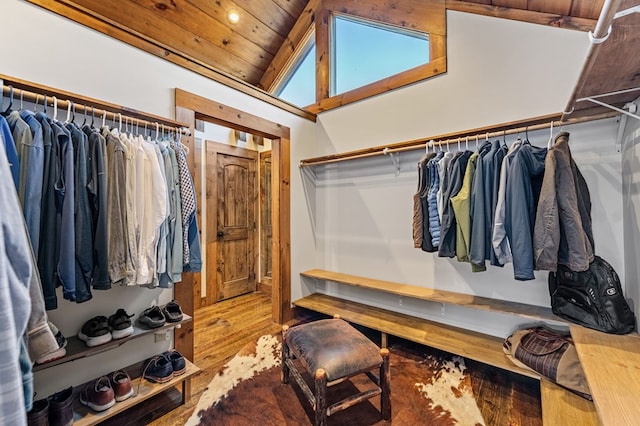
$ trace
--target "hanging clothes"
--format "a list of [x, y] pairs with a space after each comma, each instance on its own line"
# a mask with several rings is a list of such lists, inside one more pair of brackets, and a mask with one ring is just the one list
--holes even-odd
[[438, 152], [435, 157], [428, 162], [428, 166], [430, 179], [430, 186], [428, 191], [427, 198], [429, 217], [429, 231], [432, 237], [432, 245], [435, 249], [439, 246], [440, 240], [440, 220], [438, 212], [437, 195], [440, 184], [438, 169], [438, 162], [443, 158], [444, 154], [443, 152]]
[[[432, 236], [429, 229], [429, 214], [428, 193], [431, 181], [428, 165], [429, 161], [436, 156], [435, 152], [425, 155], [419, 163], [418, 168], [419, 182], [417, 195], [418, 197], [419, 205], [415, 204], [416, 199], [414, 195], [414, 226], [417, 226], [422, 231], [422, 235], [416, 236], [415, 232], [419, 231], [414, 228], [414, 248], [417, 239], [420, 243], [420, 248], [426, 252], [435, 252], [436, 250], [432, 243]], [[415, 223], [416, 219], [421, 220], [420, 224]], [[417, 208], [418, 214], [418, 218], [415, 217]]]
[[569, 132], [562, 132], [556, 138], [546, 157], [544, 175], [534, 228], [534, 252], [536, 269], [556, 271], [558, 263], [574, 271], [586, 271], [594, 258], [594, 243], [592, 230], [590, 194], [585, 180], [572, 157], [569, 145]]
[[44, 165], [44, 150], [41, 126], [30, 111], [10, 111], [6, 119], [11, 129], [21, 167], [18, 192], [27, 226], [31, 243], [36, 253], [38, 252], [40, 230], [42, 189]]
[[487, 218], [489, 225], [485, 239], [485, 253], [489, 255], [488, 259], [491, 265], [503, 267], [503, 265], [498, 259], [493, 247], [493, 232], [495, 224], [494, 218], [497, 206], [498, 194], [500, 183], [501, 166], [508, 150], [504, 143], [494, 151], [492, 159], [488, 161], [484, 168], [486, 174], [493, 175], [489, 186], [489, 180], [486, 181], [485, 192], [490, 194], [491, 199], [487, 213]]
[[[468, 159], [463, 181], [462, 186], [458, 194], [451, 198], [451, 203], [456, 219], [456, 257], [459, 262], [469, 262], [469, 256], [471, 233], [470, 200], [471, 193], [478, 155], [478, 152], [473, 152]], [[476, 266], [472, 264], [472, 270]]]
[[484, 163], [483, 159], [488, 155], [492, 155], [491, 150], [496, 149], [499, 143], [497, 141], [493, 144], [487, 141], [479, 148], [478, 157], [476, 161], [476, 168], [473, 180], [473, 184], [470, 202], [470, 214], [472, 222], [471, 226], [470, 261], [475, 266], [473, 270], [477, 272], [486, 270], [485, 261], [487, 256], [485, 248], [486, 231], [488, 227], [486, 214], [489, 194], [485, 194], [486, 185], [484, 180], [489, 178], [484, 171]]
[[413, 196], [413, 220], [412, 224], [414, 248], [419, 248], [423, 245], [424, 223], [424, 214], [421, 199], [421, 193], [424, 192], [425, 177], [424, 168], [428, 159], [429, 154], [425, 154], [418, 163], [417, 167], [418, 173], [418, 185], [416, 193]]
[[448, 183], [444, 199], [445, 205], [443, 210], [443, 214], [441, 226], [441, 239], [438, 254], [441, 257], [452, 257], [456, 256], [456, 232], [457, 228], [456, 219], [452, 205], [451, 199], [457, 195], [462, 187], [464, 176], [469, 158], [472, 151], [456, 152], [449, 165], [447, 176]]
[[518, 138], [510, 147], [501, 165], [500, 180], [498, 186], [498, 195], [494, 217], [494, 224], [492, 238], [492, 244], [497, 261], [502, 265], [512, 262], [511, 248], [508, 240], [506, 236], [506, 232], [504, 224], [505, 216], [505, 206], [506, 186], [509, 170], [509, 166], [514, 155], [521, 145], [522, 141]]
[[511, 246], [513, 259], [514, 274], [515, 280], [530, 280], [534, 279], [533, 235], [537, 205], [540, 195], [545, 166], [545, 159], [548, 149], [535, 147], [525, 141], [515, 154], [509, 166], [508, 178], [506, 183], [505, 206], [505, 230]]
[[16, 189], [18, 191], [20, 174], [20, 164], [10, 127], [4, 116], [0, 115], [0, 136], [3, 142], [2, 142], [7, 158], [9, 164], [10, 170]]

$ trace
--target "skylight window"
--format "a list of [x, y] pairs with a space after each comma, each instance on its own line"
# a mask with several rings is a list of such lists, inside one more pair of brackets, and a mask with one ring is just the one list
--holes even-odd
[[369, 84], [429, 62], [430, 58], [429, 34], [399, 28], [358, 18], [335, 15], [334, 19], [332, 43], [333, 47], [331, 89], [331, 97]]

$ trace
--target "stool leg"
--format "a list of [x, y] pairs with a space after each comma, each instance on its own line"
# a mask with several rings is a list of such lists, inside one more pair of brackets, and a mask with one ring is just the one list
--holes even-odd
[[289, 375], [290, 371], [287, 362], [290, 357], [290, 351], [288, 346], [286, 342], [285, 334], [289, 327], [285, 324], [282, 328], [282, 355], [281, 359], [282, 367], [281, 380], [283, 384], [289, 384]]
[[325, 370], [319, 368], [315, 373], [315, 411], [315, 426], [326, 426], [327, 422], [327, 403], [326, 399], [327, 377]]
[[383, 420], [391, 420], [391, 401], [390, 378], [389, 350], [383, 347], [380, 351], [383, 361], [380, 370], [381, 403], [381, 413]]

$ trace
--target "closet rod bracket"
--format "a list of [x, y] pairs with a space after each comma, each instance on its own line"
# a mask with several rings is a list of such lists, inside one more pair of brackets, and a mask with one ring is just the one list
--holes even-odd
[[383, 153], [384, 155], [388, 155], [392, 161], [393, 164], [395, 169], [395, 177], [398, 177], [400, 174], [400, 163], [399, 154], [394, 152], [390, 152], [388, 148], [384, 148]]

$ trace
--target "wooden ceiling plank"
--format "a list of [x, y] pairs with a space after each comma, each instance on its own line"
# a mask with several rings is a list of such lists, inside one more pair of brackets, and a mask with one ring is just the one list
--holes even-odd
[[532, 11], [555, 14], [559, 15], [570, 16], [571, 8], [572, 4], [572, 0], [528, 0], [528, 9]]
[[260, 80], [258, 87], [266, 90], [271, 91], [276, 80], [282, 71], [286, 68], [293, 58], [294, 54], [300, 46], [311, 27], [314, 23], [321, 4], [323, 0], [310, 0], [305, 9], [296, 22], [277, 53]]
[[558, 15], [554, 14], [537, 12], [526, 10], [508, 8], [478, 4], [468, 1], [455, 1], [447, 0], [447, 9], [477, 14], [538, 24], [568, 29], [586, 32], [595, 29], [596, 20]]
[[504, 7], [527, 10], [528, 9], [527, 0], [493, 0], [491, 3], [495, 6], [500, 7]]
[[595, 19], [597, 20], [603, 7], [604, 0], [574, 0], [572, 6], [570, 14], [573, 16], [582, 18]]
[[[242, 18], [237, 24], [233, 25], [233, 30], [247, 39], [252, 41], [259, 45], [274, 56], [285, 39], [285, 38], [249, 13], [244, 13], [240, 11]], [[186, 0], [186, 1], [206, 14], [221, 23], [227, 25], [228, 23], [226, 14], [228, 10], [240, 10], [240, 8], [235, 2], [226, 0], [219, 0], [215, 2], [208, 0]]]
[[295, 25], [296, 19], [271, 0], [234, 0], [237, 5], [271, 28], [285, 38], [290, 29]]
[[[66, 4], [121, 28], [175, 53], [185, 55], [213, 66], [218, 64], [230, 74], [250, 83], [254, 84], [258, 82], [263, 72], [250, 63], [232, 55], [208, 41], [187, 32], [177, 25], [158, 16], [152, 11], [130, 1], [127, 1], [127, 5], [123, 6], [123, 0], [58, 0]], [[184, 34], [186, 37], [176, 38], [175, 34]]]
[[26, 0], [29, 2], [99, 32], [109, 36], [187, 69], [219, 83], [227, 86], [293, 114], [311, 121], [316, 121], [316, 115], [311, 113], [272, 96], [271, 94], [259, 89], [236, 77], [230, 75], [212, 66], [181, 55], [176, 54], [132, 33], [122, 29], [76, 8], [63, 4], [58, 0]]
[[[406, 0], [401, 2], [393, 1], [365, 0], [324, 0], [325, 7], [333, 12], [349, 14], [410, 29], [442, 35], [446, 33], [446, 17], [444, 11], [444, 0]], [[389, 4], [393, 2], [393, 7]]]
[[261, 46], [237, 33], [228, 25], [224, 25], [203, 12], [198, 8], [185, 1], [178, 3], [174, 1], [160, 0], [135, 0], [136, 4], [144, 7], [160, 17], [175, 24], [188, 32], [208, 41], [232, 55], [240, 58], [263, 71], [272, 59], [272, 54], [268, 52]]
[[272, 1], [284, 10], [296, 20], [304, 10], [306, 5], [309, 2], [306, 0], [274, 0]]

